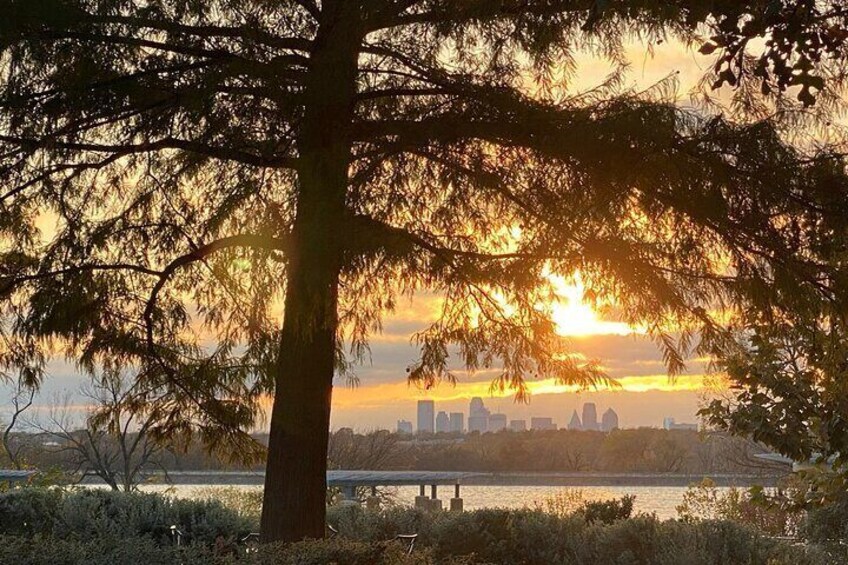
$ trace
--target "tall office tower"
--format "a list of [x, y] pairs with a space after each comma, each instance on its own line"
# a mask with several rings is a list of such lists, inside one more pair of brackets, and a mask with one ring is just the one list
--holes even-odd
[[497, 413], [489, 415], [488, 422], [488, 431], [493, 432], [497, 432], [506, 429], [507, 423], [507, 418], [505, 414]]
[[430, 400], [419, 400], [417, 410], [417, 433], [434, 433], [434, 420], [435, 412], [434, 401]]
[[469, 409], [469, 416], [485, 415], [488, 416], [489, 414], [489, 410], [485, 406], [481, 397], [473, 397], [470, 402]]
[[663, 422], [663, 429], [668, 430], [672, 429], [675, 424], [675, 419], [672, 417], [664, 417]]
[[488, 415], [479, 415], [473, 416], [469, 415], [468, 422], [468, 432], [470, 433], [475, 432], [484, 433], [488, 431]]
[[519, 420], [510, 420], [509, 427], [510, 431], [517, 432], [522, 432], [527, 430], [527, 422], [523, 418]]
[[610, 432], [619, 427], [619, 421], [617, 413], [611, 408], [610, 408], [602, 415], [601, 430], [605, 432]]
[[584, 403], [582, 413], [582, 424], [584, 430], [598, 430], [599, 426], [597, 418], [597, 411], [594, 403]]
[[479, 397], [475, 397], [470, 401], [468, 424], [468, 432], [475, 432], [484, 433], [488, 431], [489, 419], [490, 412], [484, 405], [482, 399]]
[[572, 430], [583, 430], [583, 426], [579, 417], [577, 413], [576, 408], [573, 413], [567, 429]]
[[460, 412], [454, 412], [449, 415], [450, 425], [450, 431], [457, 433], [464, 433], [464, 414]]
[[397, 433], [412, 434], [413, 432], [413, 426], [412, 422], [405, 420], [397, 420]]
[[450, 420], [448, 415], [445, 411], [440, 411], [437, 415], [435, 421], [435, 431], [438, 433], [446, 433], [450, 431]]

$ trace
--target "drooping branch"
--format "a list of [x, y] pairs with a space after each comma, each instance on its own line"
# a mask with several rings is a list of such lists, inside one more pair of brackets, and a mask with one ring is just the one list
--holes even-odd
[[496, 2], [485, 0], [475, 0], [468, 2], [464, 2], [461, 8], [450, 2], [435, 3], [426, 10], [411, 12], [404, 11], [390, 16], [378, 22], [380, 28], [400, 27], [414, 25], [466, 25], [474, 22], [503, 20], [520, 16], [552, 17], [570, 12], [588, 12], [595, 4], [594, 0], [557, 0], [542, 2], [535, 0], [503, 0]]
[[430, 253], [446, 265], [451, 265], [462, 259], [478, 262], [486, 262], [510, 260], [530, 260], [535, 261], [544, 260], [543, 256], [519, 252], [507, 253], [490, 253], [458, 249], [436, 244], [420, 234], [402, 228], [396, 227], [366, 216], [358, 215], [353, 217], [354, 230], [357, 236], [349, 249], [357, 254], [370, 254], [379, 250], [389, 255], [407, 255], [416, 249], [426, 251]]
[[164, 271], [162, 271], [139, 265], [127, 263], [117, 263], [113, 264], [83, 264], [59, 269], [9, 277], [6, 281], [0, 280], [3, 284], [0, 287], [0, 296], [5, 296], [12, 292], [17, 287], [28, 282], [48, 279], [62, 276], [75, 275], [87, 272], [102, 271], [129, 271], [151, 276], [162, 276]]
[[312, 41], [303, 38], [278, 36], [253, 27], [241, 26], [191, 25], [178, 22], [149, 18], [133, 15], [102, 15], [93, 14], [87, 15], [86, 20], [94, 23], [119, 24], [137, 28], [146, 28], [178, 34], [191, 35], [205, 38], [218, 37], [232, 38], [258, 42], [269, 47], [304, 52], [309, 52], [312, 47]]
[[159, 279], [151, 290], [143, 315], [145, 321], [148, 344], [152, 351], [155, 350], [153, 316], [158, 298], [158, 295], [174, 274], [182, 267], [205, 259], [216, 252], [224, 249], [240, 247], [247, 247], [266, 250], [287, 252], [289, 247], [289, 241], [285, 239], [251, 234], [242, 234], [219, 239], [199, 247], [191, 252], [176, 258], [158, 273]]
[[215, 159], [233, 161], [248, 165], [266, 168], [295, 168], [297, 161], [295, 157], [274, 155], [268, 156], [258, 155], [234, 148], [221, 146], [212, 146], [200, 141], [183, 139], [172, 137], [165, 137], [158, 140], [140, 143], [114, 144], [106, 144], [79, 142], [65, 142], [48, 138], [42, 140], [5, 135], [0, 135], [0, 141], [7, 143], [13, 143], [28, 149], [56, 149], [100, 153], [110, 153], [122, 156], [159, 151], [166, 149], [176, 149], [198, 154]]

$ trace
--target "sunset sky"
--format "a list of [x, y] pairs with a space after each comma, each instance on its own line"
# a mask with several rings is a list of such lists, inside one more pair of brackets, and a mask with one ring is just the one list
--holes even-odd
[[[583, 402], [596, 402], [600, 414], [611, 406], [618, 412], [622, 427], [660, 426], [665, 415], [681, 421], [695, 421], [699, 402], [706, 392], [703, 380], [705, 365], [704, 360], [690, 359], [687, 373], [672, 380], [667, 376], [657, 346], [639, 331], [614, 320], [605, 319], [580, 300], [580, 289], [573, 286], [560, 287], [560, 302], [553, 309], [558, 331], [568, 342], [574, 353], [589, 359], [598, 359], [608, 375], [618, 380], [621, 388], [581, 391], [557, 385], [548, 379], [530, 380], [531, 397], [529, 403], [516, 403], [511, 391], [490, 393], [490, 384], [498, 369], [468, 374], [457, 365], [455, 373], [459, 378], [456, 387], [446, 382], [428, 392], [406, 382], [406, 369], [416, 358], [416, 347], [409, 341], [413, 333], [424, 328], [437, 314], [440, 299], [434, 296], [420, 296], [410, 301], [401, 301], [396, 310], [386, 321], [383, 332], [371, 338], [371, 360], [356, 370], [360, 385], [353, 387], [339, 378], [333, 397], [332, 428], [351, 427], [358, 430], [395, 429], [397, 419], [415, 420], [416, 403], [420, 398], [436, 400], [436, 410], [467, 412], [470, 397], [481, 396], [492, 412], [504, 412], [511, 420], [536, 416], [552, 417], [560, 427], [568, 423], [572, 410], [581, 408]], [[85, 380], [68, 364], [56, 360], [49, 367], [49, 376], [40, 395], [40, 404], [45, 405], [60, 395], [78, 390]]]
[[515, 403], [511, 391], [490, 393], [490, 384], [498, 369], [470, 374], [458, 369], [459, 382], [455, 386], [445, 383], [428, 392], [406, 382], [405, 369], [416, 357], [416, 348], [409, 343], [411, 333], [423, 328], [434, 315], [437, 299], [423, 297], [401, 306], [385, 325], [383, 334], [373, 337], [371, 362], [357, 370], [360, 386], [353, 388], [340, 382], [334, 392], [333, 427], [350, 426], [356, 428], [393, 428], [397, 420], [403, 418], [415, 422], [415, 403], [425, 398], [436, 400], [436, 410], [467, 412], [469, 399], [474, 396], [482, 396], [490, 410], [506, 413], [510, 418], [551, 417], [560, 425], [566, 424], [573, 410], [587, 401], [595, 402], [601, 412], [611, 406], [618, 412], [622, 426], [660, 426], [664, 416], [673, 416], [679, 421], [694, 421], [699, 401], [705, 392], [703, 378], [706, 363], [697, 359], [690, 360], [688, 373], [671, 380], [666, 375], [661, 356], [654, 343], [639, 332], [613, 320], [605, 320], [580, 301], [577, 289], [571, 288], [553, 313], [559, 331], [569, 343], [574, 352], [590, 359], [598, 359], [607, 373], [619, 381], [620, 389], [578, 392], [545, 379], [530, 382], [532, 394], [529, 404]]
[[[567, 423], [573, 410], [588, 401], [596, 402], [600, 414], [610, 406], [617, 410], [622, 427], [660, 426], [664, 416], [671, 416], [680, 421], [695, 421], [699, 402], [705, 394], [703, 383], [705, 363], [697, 358], [690, 361], [687, 373], [672, 381], [667, 376], [657, 347], [637, 329], [630, 328], [615, 320], [605, 319], [581, 301], [580, 289], [563, 283], [560, 288], [561, 303], [554, 309], [554, 319], [560, 331], [570, 342], [574, 352], [590, 359], [598, 359], [607, 373], [621, 384], [620, 390], [576, 391], [556, 386], [548, 380], [533, 381], [530, 385], [532, 396], [528, 404], [515, 404], [511, 391], [490, 395], [489, 385], [497, 370], [481, 371], [471, 375], [457, 370], [460, 379], [456, 387], [444, 384], [434, 390], [423, 391], [406, 382], [406, 367], [416, 359], [416, 348], [409, 342], [413, 333], [424, 328], [438, 310], [438, 296], [421, 296], [399, 304], [397, 310], [385, 320], [383, 333], [372, 337], [370, 362], [357, 369], [360, 385], [354, 388], [340, 381], [334, 391], [332, 427], [351, 427], [362, 430], [380, 428], [394, 429], [399, 418], [415, 421], [415, 405], [418, 399], [428, 398], [436, 400], [436, 411], [467, 411], [471, 396], [482, 396], [490, 409], [506, 413], [509, 418], [552, 417], [561, 427]], [[687, 104], [690, 89], [696, 84], [709, 60], [676, 43], [667, 43], [655, 46], [653, 55], [649, 55], [644, 44], [636, 43], [630, 49], [631, 67], [628, 79], [633, 86], [645, 88], [670, 75], [677, 76], [680, 104]], [[60, 361], [53, 361], [40, 400], [42, 404], [63, 391], [76, 391], [82, 383], [74, 368]], [[609, 65], [587, 56], [579, 59], [575, 89], [587, 88], [603, 80], [611, 69]], [[1, 406], [0, 415], [9, 407]]]

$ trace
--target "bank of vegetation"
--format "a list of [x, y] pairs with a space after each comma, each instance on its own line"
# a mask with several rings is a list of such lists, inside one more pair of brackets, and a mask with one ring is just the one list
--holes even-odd
[[[746, 492], [720, 496], [707, 484], [692, 489], [680, 509], [680, 519], [663, 521], [649, 515], [632, 516], [632, 498], [590, 503], [573, 494], [556, 498], [539, 507], [520, 510], [491, 509], [460, 513], [427, 513], [409, 508], [391, 507], [378, 512], [355, 507], [330, 507], [327, 521], [339, 532], [329, 539], [287, 544], [248, 545], [241, 540], [258, 526], [258, 499], [240, 499], [236, 491], [213, 492], [204, 500], [181, 500], [157, 494], [27, 487], [0, 493], [0, 562], [22, 564], [102, 564], [142, 562], [148, 565], [179, 563], [272, 563], [306, 565], [333, 563], [356, 565], [446, 564], [463, 565], [490, 564], [705, 564], [819, 565], [845, 563], [848, 552], [834, 540], [845, 536], [848, 499], [794, 519], [788, 513], [763, 506], [755, 513], [750, 510], [757, 502]], [[777, 521], [794, 531], [794, 542], [761, 527], [770, 512], [772, 524]], [[393, 540], [397, 534], [418, 533], [414, 551], [409, 555], [405, 544]], [[179, 532], [181, 545], [177, 546], [173, 525]]]

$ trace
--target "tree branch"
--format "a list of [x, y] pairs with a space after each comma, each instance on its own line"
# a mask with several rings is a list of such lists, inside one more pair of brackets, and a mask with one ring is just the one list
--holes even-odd
[[287, 252], [289, 248], [289, 240], [251, 234], [241, 234], [220, 239], [199, 247], [191, 252], [176, 258], [172, 261], [161, 271], [157, 273], [159, 278], [149, 296], [143, 315], [146, 327], [148, 345], [151, 351], [155, 352], [154, 330], [153, 317], [159, 294], [164, 287], [177, 270], [186, 265], [202, 260], [220, 250], [237, 247], [248, 247], [273, 251], [280, 251]]
[[171, 137], [167, 137], [154, 141], [132, 144], [103, 144], [80, 142], [63, 142], [47, 138], [42, 140], [5, 135], [0, 135], [0, 142], [13, 143], [25, 148], [50, 149], [63, 149], [79, 151], [88, 151], [96, 153], [112, 153], [122, 157], [127, 155], [157, 151], [165, 149], [176, 149], [198, 154], [224, 161], [234, 161], [253, 166], [269, 168], [296, 168], [297, 158], [285, 156], [263, 156], [225, 147], [207, 145], [201, 142]]
[[255, 28], [250, 28], [245, 26], [229, 27], [206, 25], [199, 26], [183, 24], [171, 21], [164, 21], [135, 16], [99, 15], [90, 15], [86, 18], [93, 23], [108, 23], [125, 25], [196, 36], [207, 37], [222, 37], [237, 38], [255, 41], [271, 47], [305, 52], [309, 52], [312, 47], [312, 41], [297, 37], [279, 37]]

